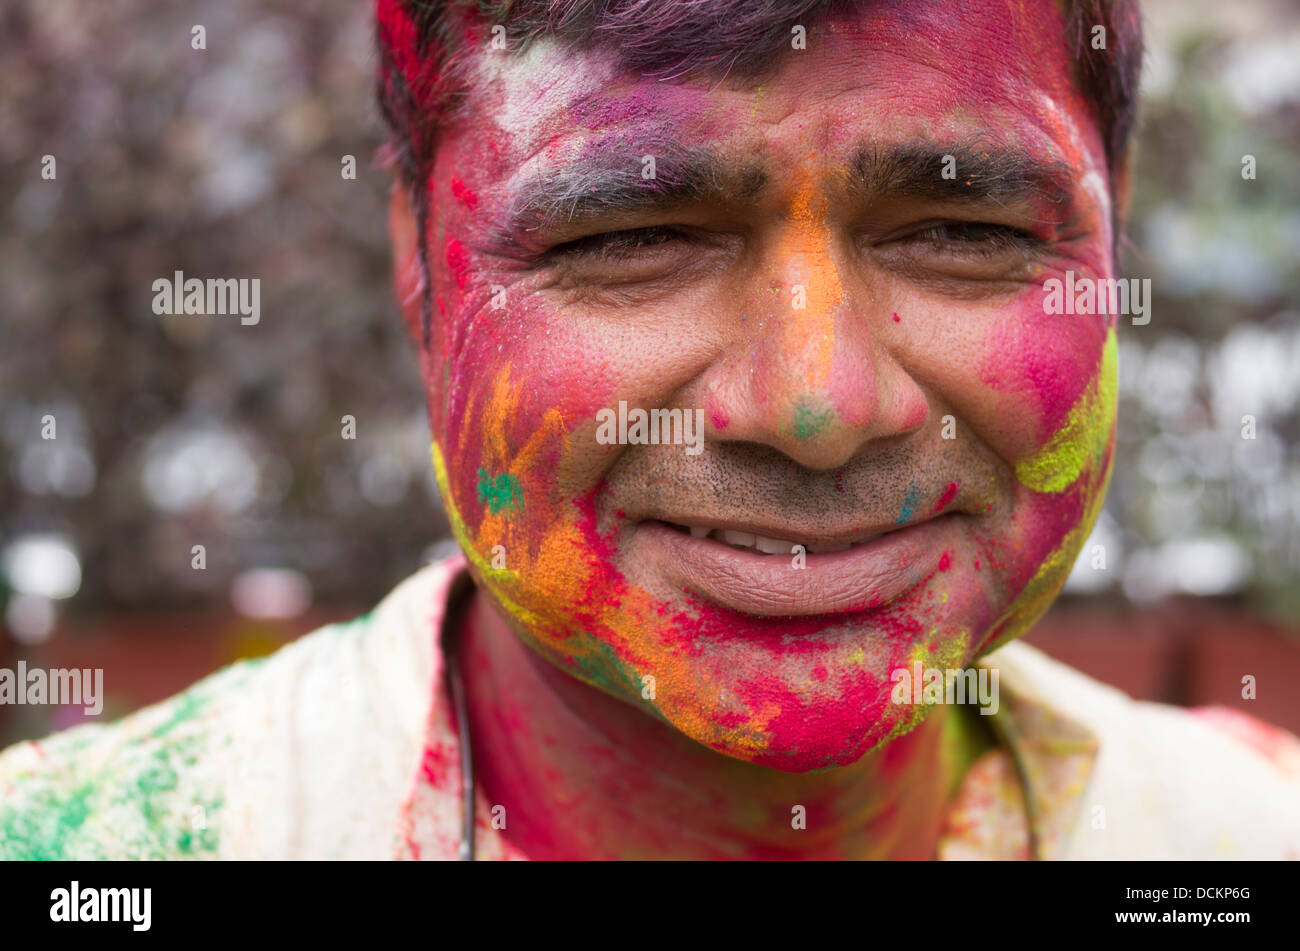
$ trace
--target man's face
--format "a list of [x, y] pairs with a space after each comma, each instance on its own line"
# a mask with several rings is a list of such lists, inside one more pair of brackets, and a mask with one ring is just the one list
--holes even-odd
[[[1044, 279], [1110, 274], [1112, 241], [1107, 172], [1094, 119], [1072, 84], [1063, 22], [1053, 2], [988, 3], [879, 4], [868, 14], [821, 25], [760, 84], [710, 79], [658, 83], [621, 70], [601, 51], [566, 53], [544, 42], [524, 57], [485, 50], [465, 114], [443, 134], [429, 186], [433, 337], [423, 358], [437, 473], [450, 518], [479, 583], [516, 633], [546, 659], [722, 753], [789, 771], [846, 764], [917, 722], [925, 708], [891, 704], [892, 671], [904, 667], [956, 668], [1026, 630], [1059, 590], [1100, 507], [1110, 466], [1115, 395], [1114, 331], [1103, 318], [1044, 314]], [[704, 446], [608, 444], [597, 414], [625, 408], [703, 410]]]

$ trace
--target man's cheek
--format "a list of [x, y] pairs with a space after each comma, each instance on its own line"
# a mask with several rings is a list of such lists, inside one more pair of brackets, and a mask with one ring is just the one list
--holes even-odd
[[446, 400], [435, 433], [435, 470], [448, 516], [459, 542], [486, 580], [505, 586], [507, 595], [538, 613], [554, 614], [545, 602], [568, 600], [578, 580], [570, 569], [587, 561], [580, 553], [591, 546], [581, 519], [584, 500], [593, 493], [611, 453], [595, 441], [596, 412], [608, 397], [604, 362], [598, 350], [567, 326], [561, 315], [544, 311], [532, 300], [531, 310], [497, 314], [490, 307], [461, 317], [472, 325], [462, 337], [462, 349], [445, 357], [447, 372]]
[[493, 283], [461, 299], [455, 309], [444, 308], [449, 326], [441, 356], [444, 397], [441, 430], [460, 433], [468, 447], [467, 426], [488, 443], [484, 447], [504, 457], [518, 451], [547, 419], [558, 412], [566, 430], [580, 428], [585, 421], [593, 421], [609, 385], [604, 361], [598, 349], [537, 294], [509, 284]]
[[[1088, 537], [1104, 502], [1114, 452], [1113, 424], [1097, 437], [1104, 443], [1098, 458], [1083, 469], [1079, 476], [1057, 491], [1035, 491], [1022, 485], [1017, 489], [1010, 525], [994, 537], [982, 539], [981, 556], [997, 577], [1002, 609], [981, 646], [981, 653], [1018, 637], [1042, 616], [1060, 591]], [[1055, 466], [1043, 471], [1062, 472]]]
[[1040, 450], [1065, 430], [1094, 425], [1095, 420], [1078, 421], [1079, 406], [1097, 391], [1098, 382], [1114, 371], [1114, 330], [1100, 317], [1044, 314], [1041, 294], [1037, 288], [1025, 294], [1005, 317], [988, 324], [977, 373], [990, 401], [1002, 404], [998, 416], [1007, 422], [1007, 428], [995, 434], [1003, 455], [1017, 460]]
[[988, 438], [1013, 471], [1015, 484], [1012, 508], [1007, 526], [985, 541], [985, 563], [996, 571], [1004, 607], [985, 642], [985, 649], [1018, 636], [1044, 612], [1062, 586], [1099, 513], [1109, 476], [1114, 445], [1117, 391], [1117, 342], [1114, 328], [1100, 317], [1043, 314], [1040, 295], [1028, 294], [1013, 318], [989, 326], [979, 370], [989, 404], [997, 403], [1006, 426], [990, 433]]

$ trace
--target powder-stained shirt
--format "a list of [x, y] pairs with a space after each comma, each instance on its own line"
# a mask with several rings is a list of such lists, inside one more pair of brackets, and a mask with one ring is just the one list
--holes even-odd
[[[467, 583], [464, 562], [459, 556], [426, 568], [397, 587], [370, 615], [307, 635], [269, 657], [227, 667], [174, 697], [109, 725], [85, 725], [0, 753], [0, 858], [456, 858], [461, 843], [462, 781], [457, 731], [443, 675], [441, 629], [453, 588]], [[1300, 741], [1288, 733], [1223, 708], [1189, 711], [1133, 700], [1021, 644], [1010, 644], [978, 662], [999, 671], [1000, 709], [989, 718], [1001, 743], [974, 762], [950, 805], [938, 853], [940, 858], [1300, 858]], [[492, 824], [491, 807], [477, 792], [476, 858], [524, 858]]]

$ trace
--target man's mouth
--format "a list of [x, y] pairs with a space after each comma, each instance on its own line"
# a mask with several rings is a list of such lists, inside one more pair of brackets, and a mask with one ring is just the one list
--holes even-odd
[[768, 526], [748, 525], [738, 522], [723, 525], [693, 524], [651, 518], [638, 522], [630, 542], [630, 559], [655, 571], [673, 587], [698, 595], [713, 603], [746, 614], [769, 617], [818, 615], [868, 611], [898, 598], [939, 569], [946, 553], [956, 550], [963, 540], [965, 517], [956, 513], [919, 522], [797, 538], [798, 531], [777, 532]]
[[708, 538], [738, 549], [756, 551], [764, 554], [783, 555], [792, 555], [800, 548], [811, 554], [833, 553], [847, 550], [854, 546], [868, 543], [879, 537], [883, 532], [866, 534], [852, 541], [835, 544], [821, 543], [784, 537], [771, 536], [743, 530], [702, 525], [687, 525], [664, 521], [669, 527], [698, 539]]

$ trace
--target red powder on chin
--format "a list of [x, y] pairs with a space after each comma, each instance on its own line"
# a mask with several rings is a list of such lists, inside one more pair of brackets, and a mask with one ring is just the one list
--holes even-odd
[[949, 569], [951, 562], [951, 558], [950, 553], [944, 552], [938, 564], [938, 570], [941, 572], [945, 572]]
[[[743, 724], [748, 718], [747, 714], [739, 711], [724, 711], [717, 714], [713, 717], [714, 722], [723, 727], [729, 729], [733, 729]], [[725, 750], [726, 743], [713, 744], [717, 748]]]
[[893, 312], [892, 317], [892, 318], [894, 322], [900, 322], [900, 318], [898, 314]]

